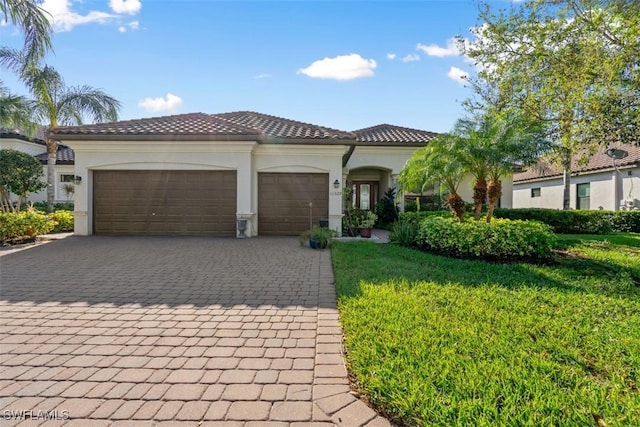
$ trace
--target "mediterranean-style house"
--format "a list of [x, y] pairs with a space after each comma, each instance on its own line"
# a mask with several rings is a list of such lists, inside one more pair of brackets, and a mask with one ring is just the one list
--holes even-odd
[[195, 113], [53, 129], [53, 134], [63, 145], [72, 148], [75, 154], [74, 174], [78, 183], [75, 189], [75, 233], [79, 235], [102, 234], [188, 234], [248, 237], [259, 235], [296, 235], [327, 218], [330, 228], [341, 232], [344, 188], [348, 185], [353, 191], [353, 204], [363, 209], [372, 209], [388, 188], [396, 185], [398, 175], [413, 152], [435, 137], [436, 133], [388, 125], [380, 125], [352, 132], [343, 131], [254, 112], [242, 111], [218, 114]]
[[[38, 137], [32, 138], [26, 136], [16, 131], [2, 131], [0, 134], [0, 149], [12, 149], [26, 153], [35, 156], [43, 165], [43, 180], [46, 180], [46, 171], [47, 157], [45, 141]], [[57, 163], [55, 167], [55, 202], [65, 202], [73, 200], [73, 194], [68, 191], [64, 188], [74, 184], [74, 154], [73, 150], [61, 144], [58, 149], [57, 158]], [[39, 192], [30, 194], [26, 200], [31, 202], [47, 201], [46, 189]]]
[[[570, 194], [570, 207], [576, 209], [625, 210], [640, 209], [640, 147], [628, 144], [614, 147], [600, 148], [584, 165], [575, 158], [572, 167]], [[540, 208], [563, 209], [563, 185], [562, 169], [555, 165], [541, 161], [535, 166], [521, 173], [515, 174], [513, 178], [513, 208]]]

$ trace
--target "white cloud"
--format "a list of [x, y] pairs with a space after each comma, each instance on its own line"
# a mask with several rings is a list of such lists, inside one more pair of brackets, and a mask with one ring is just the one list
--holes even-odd
[[51, 15], [51, 24], [55, 31], [70, 31], [74, 26], [91, 23], [105, 23], [114, 18], [116, 16], [100, 11], [90, 11], [85, 15], [81, 15], [71, 10], [71, 0], [45, 0], [40, 6]]
[[255, 76], [254, 75], [254, 79], [264, 79], [272, 77], [272, 74], [266, 73], [262, 73]]
[[386, 59], [393, 60], [396, 58], [396, 54], [394, 53], [389, 53], [385, 56], [388, 58]]
[[406, 63], [411, 62], [419, 61], [420, 60], [420, 56], [416, 54], [409, 54], [402, 58], [402, 62]]
[[182, 103], [182, 99], [178, 96], [174, 95], [168, 92], [165, 98], [161, 97], [155, 98], [146, 98], [138, 102], [138, 106], [139, 106], [151, 112], [170, 111], [177, 109]]
[[376, 61], [372, 59], [364, 59], [358, 54], [354, 54], [338, 56], [334, 58], [326, 58], [313, 62], [310, 66], [298, 70], [297, 73], [306, 75], [312, 78], [343, 80], [349, 80], [366, 77], [370, 77], [374, 75], [374, 70], [377, 66]]
[[129, 14], [133, 15], [140, 11], [142, 6], [140, 0], [110, 0], [109, 5], [113, 12], [120, 14]]
[[415, 49], [422, 51], [429, 56], [439, 57], [456, 56], [461, 53], [456, 45], [456, 41], [453, 37], [447, 41], [446, 47], [441, 47], [435, 44], [428, 45], [424, 45], [419, 42]]
[[118, 30], [122, 33], [126, 32], [129, 29], [133, 31], [135, 31], [139, 29], [139, 21], [132, 21], [125, 26], [125, 25], [119, 27]]
[[468, 80], [469, 74], [463, 70], [454, 66], [451, 66], [449, 71], [446, 75], [451, 79], [455, 81], [462, 86], [465, 86], [468, 82]]

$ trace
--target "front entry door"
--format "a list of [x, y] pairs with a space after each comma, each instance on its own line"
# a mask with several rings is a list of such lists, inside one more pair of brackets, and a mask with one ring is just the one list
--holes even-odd
[[353, 207], [364, 210], [375, 210], [375, 205], [378, 200], [378, 189], [379, 183], [374, 181], [354, 181], [352, 184], [352, 199]]

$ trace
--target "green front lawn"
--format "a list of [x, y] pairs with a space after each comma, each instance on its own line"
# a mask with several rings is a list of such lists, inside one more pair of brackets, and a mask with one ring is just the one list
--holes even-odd
[[559, 248], [565, 255], [554, 265], [500, 264], [446, 258], [392, 245], [378, 245], [368, 242], [337, 242], [331, 247], [349, 368], [358, 388], [374, 406], [401, 425], [479, 426], [483, 425], [590, 426], [599, 418], [609, 426], [640, 426], [640, 236], [636, 234], [619, 234], [614, 236], [560, 236]]

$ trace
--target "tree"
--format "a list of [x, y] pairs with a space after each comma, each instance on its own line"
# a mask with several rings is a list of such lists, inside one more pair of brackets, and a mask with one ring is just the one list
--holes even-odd
[[587, 156], [602, 144], [640, 141], [640, 7], [638, 2], [626, 0], [609, 1], [599, 0], [530, 0], [518, 7], [495, 13], [486, 4], [479, 15], [484, 24], [475, 29], [476, 37], [471, 41], [460, 40], [461, 50], [479, 66], [478, 78], [472, 81], [473, 87], [486, 106], [501, 111], [514, 111], [520, 116], [532, 118], [544, 124], [548, 135], [556, 144], [556, 161], [563, 167], [564, 183], [563, 207], [568, 210], [572, 159], [579, 154]]
[[460, 144], [459, 137], [452, 134], [440, 134], [427, 145], [415, 151], [406, 164], [399, 176], [399, 181], [404, 190], [416, 188], [417, 184], [426, 185], [438, 182], [449, 194], [447, 198], [447, 203], [454, 215], [462, 222], [466, 206], [464, 201], [458, 193], [458, 188], [466, 173], [459, 148]]
[[46, 52], [52, 48], [50, 36], [52, 29], [48, 15], [40, 6], [41, 1], [29, 0], [0, 0], [0, 14], [9, 22], [21, 29], [25, 37], [24, 46], [24, 51], [27, 59], [26, 63], [33, 63], [43, 58]]
[[457, 137], [454, 141], [458, 146], [454, 150], [460, 157], [464, 170], [474, 177], [474, 205], [473, 210], [476, 221], [480, 219], [483, 206], [488, 200], [487, 222], [491, 221], [493, 212], [502, 194], [501, 178], [512, 173], [515, 166], [529, 165], [535, 163], [539, 156], [550, 149], [549, 141], [544, 138], [543, 129], [540, 123], [528, 120], [515, 114], [498, 113], [490, 111], [472, 117], [461, 119], [456, 122], [453, 132]]
[[[4, 149], [0, 151], [0, 203], [3, 212], [19, 212], [21, 205], [24, 201], [29, 193], [36, 192], [47, 186], [41, 180], [43, 173], [41, 164], [35, 157], [16, 150]], [[16, 194], [19, 198], [15, 205], [11, 200], [10, 193]]]
[[8, 89], [0, 84], [0, 129], [20, 129], [20, 131], [29, 135], [33, 135], [37, 132], [38, 125], [31, 120], [33, 105], [29, 100], [22, 96], [11, 94]]
[[16, 72], [33, 97], [33, 116], [35, 121], [46, 124], [44, 133], [47, 150], [47, 200], [50, 209], [53, 209], [54, 200], [55, 168], [58, 145], [58, 141], [51, 137], [51, 130], [58, 126], [78, 125], [82, 124], [85, 115], [90, 116], [94, 122], [112, 121], [117, 120], [120, 103], [114, 98], [108, 95], [104, 91], [88, 86], [67, 86], [62, 77], [52, 66], [26, 66], [27, 56], [22, 52], [7, 48], [0, 48], [0, 65]]

